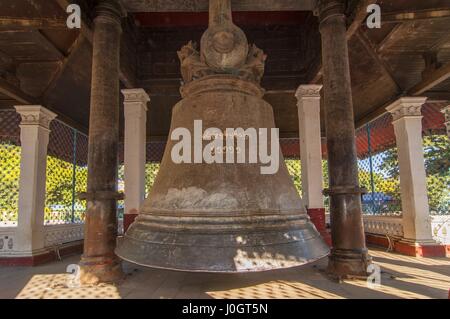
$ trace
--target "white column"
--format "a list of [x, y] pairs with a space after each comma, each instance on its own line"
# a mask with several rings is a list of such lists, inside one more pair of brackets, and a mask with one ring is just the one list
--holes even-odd
[[16, 110], [21, 116], [22, 120], [20, 125], [21, 131], [21, 156], [18, 211], [18, 225], [15, 250], [22, 255], [35, 255], [42, 251], [44, 247], [44, 236], [43, 232], [46, 182], [47, 149], [49, 140], [49, 129], [50, 123], [57, 115], [41, 106], [36, 106], [26, 105], [24, 106], [15, 106]]
[[445, 123], [444, 121], [447, 130], [447, 134], [450, 139], [450, 105], [449, 105], [442, 109], [442, 113], [444, 114], [445, 118]]
[[147, 104], [150, 100], [148, 94], [142, 89], [127, 89], [122, 91], [124, 98], [125, 128], [125, 139], [124, 146], [125, 156], [124, 160], [125, 188], [125, 214], [137, 214], [140, 206], [145, 198], [145, 174], [146, 152], [146, 132]]
[[398, 157], [400, 177], [400, 186], [402, 206], [404, 235], [405, 240], [420, 244], [433, 243], [427, 193], [426, 176], [423, 151], [422, 138], [422, 122], [421, 107], [425, 103], [427, 98], [423, 97], [404, 97], [391, 104], [387, 109], [392, 115], [398, 153]]
[[320, 97], [321, 85], [301, 85], [296, 92], [296, 96], [298, 100], [299, 133], [300, 145], [301, 167], [301, 175], [303, 195], [303, 200], [309, 209], [316, 209], [324, 207], [323, 196], [322, 192], [323, 188], [322, 153], [321, 146], [320, 111]]

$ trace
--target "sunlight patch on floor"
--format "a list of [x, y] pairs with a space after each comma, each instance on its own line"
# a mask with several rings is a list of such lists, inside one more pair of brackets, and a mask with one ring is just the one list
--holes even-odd
[[44, 275], [38, 274], [40, 275], [34, 275], [24, 288], [15, 299], [120, 299], [121, 297], [116, 287], [112, 285], [101, 285], [90, 287], [77, 287], [69, 288], [68, 283], [70, 280], [70, 274], [58, 274]]
[[330, 299], [343, 298], [338, 295], [325, 291], [303, 283], [282, 281], [270, 281], [270, 282], [242, 288], [220, 291], [207, 292], [207, 294], [216, 299], [318, 299]]

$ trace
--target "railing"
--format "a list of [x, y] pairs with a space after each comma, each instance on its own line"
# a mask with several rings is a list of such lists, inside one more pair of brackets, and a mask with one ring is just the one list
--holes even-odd
[[14, 249], [15, 237], [15, 233], [16, 227], [1, 227], [0, 230], [0, 255], [3, 254], [8, 254], [8, 253], [13, 251]]
[[402, 217], [396, 215], [392, 216], [386, 215], [364, 215], [364, 228], [366, 233], [381, 235], [386, 235], [399, 237], [403, 237], [403, 230]]
[[450, 215], [443, 215], [439, 216], [431, 216], [431, 225], [433, 237], [438, 243], [449, 244], [450, 244]]
[[[403, 227], [401, 215], [363, 215], [365, 232], [369, 234], [384, 235], [399, 237], [403, 237]], [[431, 226], [433, 239], [438, 243], [443, 244], [450, 244], [450, 215], [445, 215], [441, 216], [431, 215]]]
[[61, 224], [63, 225], [58, 225], [44, 226], [44, 247], [51, 247], [72, 242], [82, 240], [84, 237], [84, 224]]
[[[52, 248], [61, 245], [78, 241], [83, 240], [84, 236], [84, 224], [62, 224], [60, 225], [47, 225], [42, 228], [44, 239], [44, 248]], [[0, 227], [0, 256], [7, 256], [13, 254], [17, 251], [16, 241], [18, 228], [16, 227]]]

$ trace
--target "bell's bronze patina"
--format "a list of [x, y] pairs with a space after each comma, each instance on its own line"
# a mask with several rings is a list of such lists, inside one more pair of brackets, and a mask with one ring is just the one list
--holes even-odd
[[[126, 261], [150, 267], [189, 271], [216, 272], [233, 272], [260, 271], [297, 266], [322, 258], [328, 254], [329, 250], [310, 220], [285, 166], [279, 147], [279, 169], [273, 174], [262, 174], [260, 169], [266, 165], [258, 158], [256, 163], [249, 162], [232, 164], [226, 163], [174, 163], [172, 156], [173, 147], [178, 143], [170, 138], [176, 128], [186, 128], [194, 137], [194, 121], [202, 120], [203, 129], [216, 128], [223, 132], [228, 128], [251, 128], [271, 130], [275, 125], [272, 107], [262, 99], [264, 91], [259, 84], [264, 72], [265, 54], [254, 45], [249, 47], [245, 34], [232, 22], [230, 1], [210, 0], [210, 26], [201, 39], [201, 52], [197, 51], [195, 44], [191, 42], [178, 52], [181, 62], [181, 71], [184, 82], [181, 91], [183, 99], [173, 108], [171, 131], [159, 173], [148, 197], [142, 207], [139, 215], [130, 227], [116, 250], [117, 255]], [[225, 149], [224, 153], [232, 151], [235, 158], [239, 152], [248, 151], [237, 148]], [[270, 150], [271, 141], [277, 137], [269, 136], [266, 147]], [[202, 141], [203, 147], [212, 141]], [[195, 143], [193, 138], [192, 149]]]

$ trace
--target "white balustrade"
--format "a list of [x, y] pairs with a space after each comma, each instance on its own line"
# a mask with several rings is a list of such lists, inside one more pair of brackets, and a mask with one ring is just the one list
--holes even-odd
[[394, 236], [399, 237], [403, 237], [403, 230], [402, 217], [396, 215], [392, 216], [386, 215], [364, 215], [363, 219], [364, 223], [365, 232], [372, 234]]

